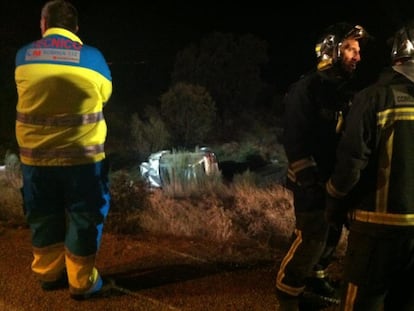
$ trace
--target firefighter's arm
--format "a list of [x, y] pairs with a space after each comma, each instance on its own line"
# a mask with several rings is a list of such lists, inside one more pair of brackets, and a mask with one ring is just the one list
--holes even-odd
[[317, 166], [315, 162], [312, 157], [307, 157], [290, 163], [288, 170], [288, 178], [299, 186], [305, 188], [312, 187], [316, 185], [318, 181], [317, 170]]
[[340, 192], [336, 189], [332, 183], [330, 178], [326, 184], [325, 218], [328, 223], [336, 229], [341, 230], [343, 225], [347, 225], [348, 221], [348, 207], [344, 202], [344, 198], [347, 193]]

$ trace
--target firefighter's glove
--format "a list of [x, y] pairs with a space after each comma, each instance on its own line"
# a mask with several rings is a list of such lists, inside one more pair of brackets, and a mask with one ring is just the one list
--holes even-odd
[[348, 228], [348, 211], [345, 203], [343, 199], [339, 199], [335, 198], [328, 194], [326, 194], [325, 214], [325, 218], [329, 225], [333, 227], [338, 230], [342, 230], [342, 226], [344, 225]]

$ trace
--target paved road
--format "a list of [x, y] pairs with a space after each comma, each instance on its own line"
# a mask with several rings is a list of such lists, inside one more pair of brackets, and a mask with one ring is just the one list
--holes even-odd
[[267, 249], [245, 245], [219, 245], [205, 241], [182, 240], [167, 238], [157, 238], [145, 236], [134, 237], [104, 233], [102, 245], [97, 258], [97, 266], [102, 275], [115, 281], [117, 295], [109, 297], [84, 301], [76, 301], [71, 299], [66, 289], [50, 292], [43, 292], [29, 269], [32, 258], [30, 242], [30, 231], [26, 228], [3, 227], [0, 222], [0, 311], [113, 311], [154, 311], [174, 310], [187, 311], [278, 311], [279, 305], [274, 293], [274, 280], [283, 247], [282, 242], [278, 251], [273, 254]]
[[273, 293], [275, 270], [275, 258], [260, 249], [238, 249], [225, 247], [221, 249], [216, 245], [203, 242], [183, 241], [154, 238], [132, 238], [108, 234], [104, 235], [101, 249], [98, 255], [97, 265], [102, 274], [114, 279], [122, 295], [80, 302], [70, 299], [67, 289], [50, 292], [43, 292], [29, 270], [32, 259], [29, 230], [25, 228], [0, 228], [0, 310], [9, 311], [30, 311], [105, 310], [144, 310], [148, 311], [179, 310], [215, 311], [226, 310], [278, 310], [278, 303]]

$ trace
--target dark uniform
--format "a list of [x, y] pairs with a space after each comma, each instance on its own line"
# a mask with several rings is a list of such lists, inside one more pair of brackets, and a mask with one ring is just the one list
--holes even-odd
[[[298, 296], [303, 292], [306, 278], [312, 275], [312, 270], [318, 270], [321, 277], [341, 235], [341, 230], [330, 229], [324, 218], [325, 198], [324, 185], [332, 172], [335, 160], [335, 153], [344, 119], [349, 107], [353, 92], [351, 81], [342, 79], [332, 79], [320, 72], [315, 71], [303, 77], [291, 87], [285, 98], [284, 148], [289, 161], [287, 187], [292, 191], [294, 198], [296, 222], [294, 241], [289, 251], [283, 260], [277, 276], [277, 288], [294, 296]], [[327, 246], [328, 232], [330, 242]]]
[[[397, 286], [388, 300], [394, 310], [414, 310], [414, 284], [412, 280], [414, 273], [414, 106], [414, 83], [395, 71], [390, 71], [382, 75], [378, 84], [362, 92], [355, 98], [356, 106], [349, 118], [349, 127], [338, 151], [338, 166], [328, 185], [328, 190], [333, 196], [340, 197], [349, 192], [359, 179], [358, 187], [352, 193], [359, 198], [359, 204], [351, 213], [348, 253], [344, 278], [347, 285], [347, 296], [344, 302], [347, 307], [353, 306], [353, 310], [378, 310], [391, 283]], [[398, 307], [403, 302], [412, 309]], [[363, 173], [360, 179], [361, 169]]]
[[[327, 280], [325, 269], [330, 263], [343, 229], [329, 226], [324, 217], [325, 201], [325, 185], [334, 168], [336, 148], [342, 132], [346, 115], [350, 107], [352, 98], [357, 88], [357, 84], [352, 77], [357, 64], [360, 60], [359, 42], [366, 34], [362, 26], [340, 23], [329, 28], [316, 47], [318, 62], [317, 70], [306, 74], [291, 86], [284, 99], [284, 147], [289, 162], [287, 188], [291, 190], [293, 195], [296, 224], [290, 248], [283, 259], [276, 277], [276, 290], [282, 310], [298, 310], [298, 303], [305, 301], [303, 298], [308, 294], [315, 294], [321, 304], [340, 303], [336, 291]], [[349, 61], [356, 62], [350, 70]], [[348, 47], [351, 41], [358, 46]]]
[[[357, 94], [347, 120], [347, 126], [338, 148], [338, 160], [334, 173], [326, 186], [328, 193], [332, 196], [327, 207], [327, 219], [333, 222], [347, 209], [339, 199], [348, 194], [358, 199], [357, 204], [349, 213], [350, 231], [348, 239], [348, 248], [345, 260], [344, 283], [344, 296], [341, 310], [414, 310], [414, 167], [414, 64], [412, 60], [384, 71], [377, 83]], [[414, 40], [414, 22], [408, 31]], [[414, 48], [410, 52], [414, 57]]]

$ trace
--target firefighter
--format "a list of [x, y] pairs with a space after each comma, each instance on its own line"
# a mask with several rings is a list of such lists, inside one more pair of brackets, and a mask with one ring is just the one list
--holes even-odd
[[[414, 20], [407, 23], [394, 34], [391, 52], [391, 66], [384, 69], [376, 83], [356, 94], [353, 105], [347, 118], [347, 126], [338, 147], [337, 160], [334, 171], [326, 186], [327, 193], [326, 218], [332, 225], [340, 226], [348, 220], [349, 226], [348, 247], [344, 262], [343, 290], [341, 310], [368, 311], [381, 310], [414, 310], [414, 284], [412, 278], [414, 274], [414, 144], [413, 140], [414, 132]], [[356, 204], [351, 208], [343, 200], [349, 196], [353, 197]]]
[[324, 307], [333, 303], [339, 304], [337, 293], [327, 277], [325, 270], [331, 259], [342, 232], [342, 228], [330, 228], [324, 217], [325, 199], [325, 184], [332, 172], [335, 159], [335, 152], [344, 124], [344, 118], [349, 109], [352, 97], [358, 86], [355, 76], [355, 71], [361, 59], [361, 45], [369, 36], [362, 26], [341, 22], [329, 26], [322, 34], [316, 45], [317, 67], [312, 71], [304, 75], [296, 82], [292, 84], [284, 98], [284, 133], [283, 142], [289, 165], [286, 186], [293, 192], [296, 227], [293, 233], [291, 245], [281, 262], [276, 278], [276, 291], [280, 304], [281, 310], [299, 310], [300, 305], [313, 304], [317, 307]]
[[107, 130], [102, 108], [110, 98], [112, 91], [112, 82], [110, 70], [101, 52], [95, 48], [84, 44], [76, 34], [78, 30], [78, 11], [72, 4], [63, 0], [54, 0], [46, 3], [41, 10], [40, 26], [42, 37], [38, 40], [24, 46], [18, 50], [16, 57], [15, 80], [18, 94], [16, 127], [16, 134], [22, 166], [24, 213], [32, 234], [33, 258], [31, 268], [44, 290], [52, 290], [68, 286], [71, 297], [75, 299], [85, 299], [100, 293], [104, 288], [102, 278], [95, 266], [95, 258], [101, 242], [103, 225], [109, 211], [110, 197], [108, 179], [108, 168], [106, 164], [104, 146]]

